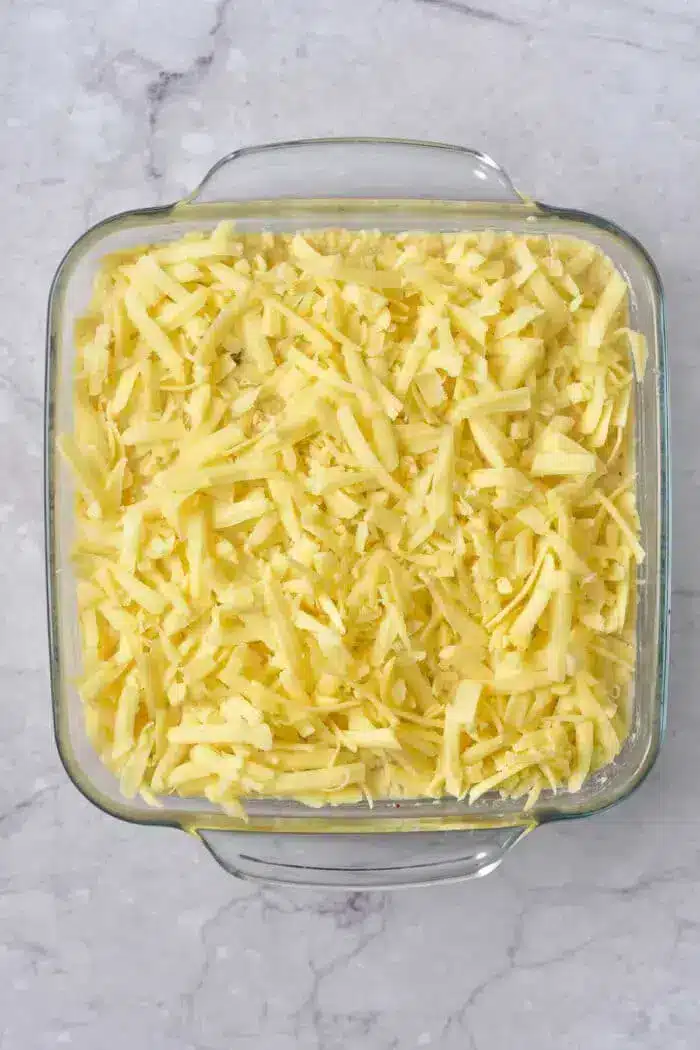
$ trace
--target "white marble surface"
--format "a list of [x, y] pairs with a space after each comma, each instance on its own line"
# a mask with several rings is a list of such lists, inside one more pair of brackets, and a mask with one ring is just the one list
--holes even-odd
[[[700, 557], [697, 540], [700, 516], [698, 339], [700, 112], [700, 8], [685, 0], [596, 0], [575, 4], [545, 0], [483, 0], [471, 8], [457, 0], [235, 0], [213, 3], [184, 0], [5, 0], [0, 15], [0, 188], [2, 277], [0, 281], [0, 1042], [1, 1050], [117, 1050], [381, 1050], [435, 1047], [444, 1050], [693, 1050], [700, 1039], [700, 821], [698, 810]], [[40, 475], [44, 308], [50, 277], [64, 249], [88, 224], [118, 209], [173, 199], [195, 183], [212, 161], [235, 146], [293, 136], [355, 133], [402, 135], [460, 142], [487, 150], [507, 166], [520, 186], [543, 199], [606, 213], [641, 237], [659, 262], [668, 292], [676, 488], [673, 647], [670, 724], [664, 752], [653, 774], [631, 801], [599, 818], [536, 832], [491, 877], [476, 883], [389, 896], [273, 892], [234, 882], [181, 833], [120, 825], [84, 802], [60, 770], [51, 736], [44, 623]]]

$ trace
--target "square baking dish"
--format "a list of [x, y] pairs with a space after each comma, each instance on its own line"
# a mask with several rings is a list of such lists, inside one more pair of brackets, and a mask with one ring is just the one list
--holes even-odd
[[[596, 813], [629, 795], [653, 766], [663, 735], [667, 692], [669, 587], [669, 480], [667, 367], [661, 280], [651, 258], [632, 236], [608, 221], [583, 212], [544, 205], [519, 194], [502, 168], [484, 154], [456, 146], [386, 139], [324, 139], [275, 144], [236, 151], [217, 163], [190, 197], [176, 204], [115, 215], [94, 227], [73, 243], [58, 268], [51, 287], [48, 314], [45, 414], [45, 503], [47, 594], [54, 724], [57, 746], [67, 772], [80, 791], [105, 812], [130, 822], [178, 827], [198, 835], [226, 869], [241, 876], [282, 882], [355, 888], [414, 884], [469, 877], [493, 871], [512, 844], [541, 822]], [[616, 760], [589, 779], [578, 793], [545, 793], [533, 810], [523, 813], [522, 802], [486, 796], [473, 805], [456, 799], [390, 802], [311, 809], [290, 801], [256, 800], [247, 803], [249, 823], [225, 815], [206, 802], [165, 797], [159, 810], [120, 796], [116, 779], [100, 762], [88, 741], [75, 682], [80, 672], [80, 649], [72, 562], [74, 486], [70, 472], [56, 452], [56, 437], [72, 428], [74, 322], [86, 308], [97, 264], [103, 255], [125, 247], [179, 238], [190, 230], [209, 230], [223, 219], [234, 220], [239, 231], [285, 231], [339, 226], [357, 229], [448, 231], [492, 229], [532, 235], [569, 235], [591, 242], [607, 254], [629, 283], [631, 324], [647, 337], [649, 361], [643, 381], [635, 384], [637, 492], [645, 559], [637, 578], [637, 652], [630, 734]]]

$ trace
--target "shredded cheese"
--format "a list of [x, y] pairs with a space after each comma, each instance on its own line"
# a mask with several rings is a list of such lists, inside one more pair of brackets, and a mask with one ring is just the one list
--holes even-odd
[[74, 430], [59, 445], [75, 476], [77, 537], [74, 553], [83, 659], [80, 689], [89, 737], [125, 793], [157, 805], [165, 793], [204, 798], [241, 820], [248, 797], [291, 797], [312, 805], [384, 798], [457, 796], [474, 802], [490, 790], [535, 804], [543, 790], [579, 790], [594, 771], [614, 759], [627, 731], [635, 632], [634, 569], [643, 557], [633, 475], [633, 382], [644, 374], [644, 338], [629, 326], [626, 281], [593, 246], [568, 238], [482, 233], [433, 234], [327, 230], [298, 234], [239, 234], [225, 224], [174, 242], [120, 253], [103, 261], [88, 314], [77, 325]]

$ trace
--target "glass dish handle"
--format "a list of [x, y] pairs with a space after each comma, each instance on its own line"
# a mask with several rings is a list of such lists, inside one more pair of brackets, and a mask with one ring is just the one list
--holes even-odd
[[432, 831], [353, 834], [286, 833], [282, 834], [199, 829], [197, 833], [211, 854], [227, 872], [241, 878], [270, 883], [345, 890], [387, 889], [469, 879], [489, 874], [497, 868], [507, 853], [535, 824], [490, 828], [461, 831]]
[[423, 199], [522, 203], [523, 199], [502, 167], [486, 154], [462, 146], [395, 139], [363, 138], [333, 138], [290, 141], [240, 149], [222, 158], [211, 168], [195, 191], [184, 203], [198, 204], [304, 198]]

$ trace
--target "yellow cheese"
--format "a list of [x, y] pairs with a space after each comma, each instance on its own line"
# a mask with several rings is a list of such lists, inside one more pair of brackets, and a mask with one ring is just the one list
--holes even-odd
[[563, 476], [575, 476], [592, 474], [596, 469], [596, 458], [594, 454], [585, 452], [555, 451], [551, 452], [539, 452], [534, 456], [531, 469], [534, 477]]
[[465, 399], [457, 405], [456, 411], [459, 418], [467, 418], [499, 413], [526, 412], [531, 408], [531, 391], [525, 387], [502, 391], [491, 391], [473, 396]]
[[286, 797], [313, 805], [448, 794], [475, 802], [490, 790], [518, 798], [529, 809], [549, 789], [579, 790], [590, 775], [616, 755], [626, 731], [634, 660], [634, 568], [643, 557], [633, 486], [634, 379], [643, 376], [646, 350], [642, 335], [628, 327], [626, 282], [594, 247], [571, 239], [495, 233], [403, 233], [320, 229], [303, 234], [239, 233], [226, 224], [172, 243], [124, 251], [104, 260], [88, 314], [77, 327], [74, 428], [58, 444], [75, 477], [77, 590], [83, 673], [79, 686], [89, 737], [125, 793], [158, 805], [167, 792], [204, 799], [243, 821], [246, 797]]

